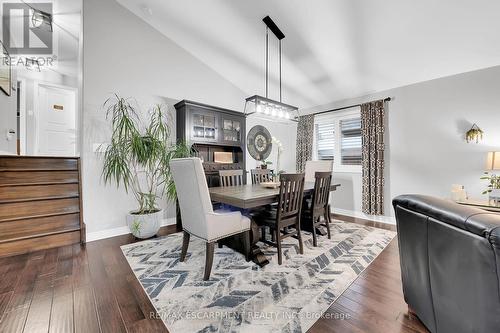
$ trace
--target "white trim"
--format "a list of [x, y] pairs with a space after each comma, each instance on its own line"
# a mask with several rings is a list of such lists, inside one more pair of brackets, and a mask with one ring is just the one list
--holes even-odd
[[392, 225], [396, 225], [396, 222], [395, 217], [390, 216], [378, 215], [368, 215], [363, 213], [359, 211], [356, 211], [341, 209], [333, 207], [333, 213], [344, 215], [352, 217], [366, 219], [371, 221], [384, 223]]
[[[128, 234], [130, 234], [130, 230], [128, 226], [123, 226], [121, 227], [92, 232], [88, 232], [86, 235], [86, 243], [99, 240], [113, 237]], [[165, 226], [172, 225], [176, 224], [176, 218], [168, 218], [163, 220], [161, 226]]]
[[[19, 82], [20, 91], [19, 102], [19, 108], [20, 112], [19, 121], [19, 127], [20, 149], [20, 155], [27, 155], [27, 132], [26, 125], [27, 121], [26, 106], [26, 79], [22, 78], [18, 78], [17, 82]], [[18, 93], [19, 95], [19, 90]]]

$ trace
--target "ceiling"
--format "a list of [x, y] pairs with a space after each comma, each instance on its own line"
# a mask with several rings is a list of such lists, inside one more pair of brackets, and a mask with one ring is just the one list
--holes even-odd
[[[500, 1], [492, 0], [325, 0], [306, 1], [302, 0], [212, 0], [208, 1], [190, 0], [117, 0], [123, 5], [238, 87], [247, 95], [264, 94], [265, 44], [265, 26], [262, 21], [263, 16], [270, 15], [287, 37], [283, 41], [283, 101], [305, 108], [401, 86], [500, 64]], [[271, 77], [270, 98], [278, 98], [276, 82], [278, 70], [276, 41], [271, 39]]]

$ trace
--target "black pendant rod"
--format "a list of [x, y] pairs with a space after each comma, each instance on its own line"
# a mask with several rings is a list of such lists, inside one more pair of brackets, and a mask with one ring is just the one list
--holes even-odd
[[269, 49], [268, 42], [268, 32], [269, 28], [267, 27], [266, 27], [266, 61], [265, 59], [266, 67], [265, 79], [266, 81], [266, 98], [268, 98], [268, 47]]
[[282, 55], [281, 38], [279, 41], [279, 94], [280, 102], [282, 102]]
[[[329, 110], [313, 113], [311, 114], [318, 115], [323, 114], [331, 112], [339, 111], [355, 107], [359, 107], [363, 104], [356, 104], [354, 105], [346, 106]], [[391, 97], [388, 97], [382, 100], [385, 102], [391, 101]]]

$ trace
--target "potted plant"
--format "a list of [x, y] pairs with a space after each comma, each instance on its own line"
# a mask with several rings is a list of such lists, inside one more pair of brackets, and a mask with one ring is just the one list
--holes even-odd
[[126, 221], [133, 235], [139, 238], [147, 238], [155, 236], [161, 226], [163, 212], [158, 203], [165, 194], [169, 200], [175, 201], [176, 193], [169, 167], [169, 162], [172, 158], [189, 156], [189, 148], [184, 144], [170, 144], [170, 137], [169, 116], [162, 105], [155, 105], [152, 109], [147, 123], [143, 125], [140, 120], [134, 108], [127, 100], [116, 95], [103, 103], [106, 110], [106, 119], [110, 119], [112, 132], [110, 143], [105, 150], [102, 174], [105, 184], [115, 182], [118, 187], [122, 185], [128, 193], [132, 192], [139, 206], [127, 214]]
[[489, 200], [494, 200], [497, 204], [500, 200], [500, 176], [498, 175], [491, 175], [487, 172], [485, 172], [483, 177], [479, 178], [481, 179], [490, 181], [486, 189], [481, 193], [484, 194], [489, 194]]
[[269, 164], [270, 165], [273, 163], [270, 161], [262, 160], [261, 163], [260, 167], [262, 168], [260, 169], [267, 169]]

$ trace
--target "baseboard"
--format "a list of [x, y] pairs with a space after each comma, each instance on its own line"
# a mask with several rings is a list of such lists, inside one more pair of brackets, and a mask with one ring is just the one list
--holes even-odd
[[[121, 227], [115, 228], [98, 231], [92, 232], [86, 234], [86, 242], [88, 243], [90, 242], [127, 234], [131, 233], [127, 225]], [[176, 218], [175, 217], [171, 218], [163, 219], [162, 226], [166, 226], [176, 224]]]
[[373, 221], [376, 222], [384, 223], [392, 225], [396, 225], [396, 221], [394, 217], [390, 216], [369, 215], [358, 211], [346, 210], [345, 209], [333, 208], [333, 213], [337, 214], [344, 215], [356, 218], [360, 218]]

